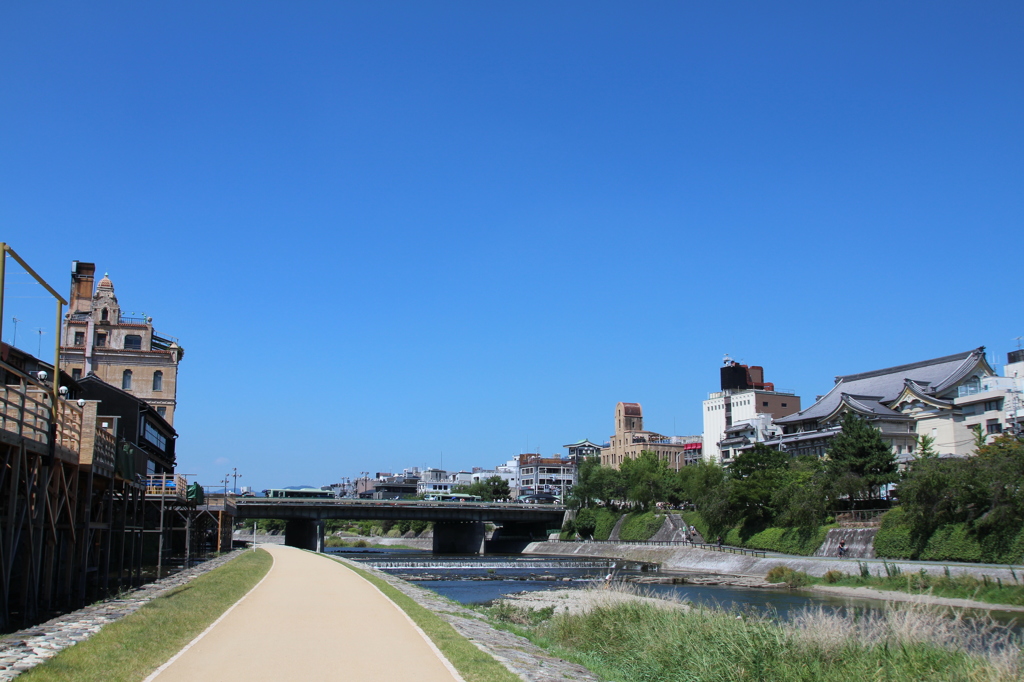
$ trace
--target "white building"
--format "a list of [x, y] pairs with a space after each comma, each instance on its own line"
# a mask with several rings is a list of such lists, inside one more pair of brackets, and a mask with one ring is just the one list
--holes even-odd
[[[724, 458], [720, 443], [735, 436], [736, 431], [728, 432], [733, 425], [763, 423], [762, 414], [772, 418], [779, 418], [799, 412], [801, 407], [801, 398], [789, 391], [775, 389], [774, 384], [763, 381], [763, 367], [742, 365], [726, 357], [725, 363], [721, 370], [721, 390], [711, 393], [703, 403], [703, 453], [705, 460], [728, 464], [729, 459]], [[733, 448], [729, 446], [727, 455], [734, 455]]]

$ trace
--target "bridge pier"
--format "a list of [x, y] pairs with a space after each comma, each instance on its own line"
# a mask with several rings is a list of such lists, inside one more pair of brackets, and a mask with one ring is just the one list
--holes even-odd
[[324, 551], [324, 521], [319, 519], [295, 519], [286, 521], [285, 534], [285, 545], [320, 552]]
[[433, 534], [433, 554], [484, 554], [485, 524], [479, 521], [463, 522], [441, 521], [434, 523]]

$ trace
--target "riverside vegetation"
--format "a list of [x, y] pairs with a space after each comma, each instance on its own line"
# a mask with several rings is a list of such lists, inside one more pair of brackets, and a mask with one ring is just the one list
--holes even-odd
[[783, 622], [750, 613], [701, 607], [667, 608], [642, 600], [603, 604], [598, 597], [596, 606], [580, 614], [561, 613], [552, 617], [550, 609], [534, 610], [502, 602], [484, 610], [492, 621], [608, 678], [625, 682], [653, 682], [657, 680], [731, 681], [742, 680], [788, 681], [908, 680], [1019, 680], [1022, 669], [1019, 637], [992, 623], [969, 621], [923, 606], [892, 608], [882, 611], [845, 615], [825, 609], [808, 609]]
[[[842, 433], [833, 438], [825, 457], [791, 456], [759, 443], [738, 455], [728, 468], [704, 461], [674, 472], [652, 451], [624, 462], [619, 470], [601, 466], [596, 457], [580, 463], [577, 484], [569, 494], [568, 503], [578, 510], [576, 520], [563, 529], [563, 537], [607, 539], [621, 513], [637, 514], [637, 520], [627, 519], [631, 540], [639, 540], [654, 522], [638, 520], [660, 501], [691, 509], [682, 516], [709, 541], [721, 536], [726, 544], [800, 555], [813, 555], [835, 523], [835, 514], [849, 510], [891, 508], [884, 516], [874, 544], [877, 557], [1012, 564], [1024, 561], [1024, 486], [1024, 438], [1007, 433], [990, 440], [977, 429], [975, 455], [967, 458], [938, 458], [930, 437], [920, 437], [914, 459], [900, 472], [891, 448], [870, 424], [851, 413], [844, 416]], [[887, 499], [882, 492], [894, 483], [896, 487]]]

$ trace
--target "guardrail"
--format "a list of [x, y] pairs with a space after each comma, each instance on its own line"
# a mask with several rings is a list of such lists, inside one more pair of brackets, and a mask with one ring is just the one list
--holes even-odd
[[763, 558], [767, 556], [767, 551], [706, 543], [693, 543], [686, 541], [633, 541], [591, 540], [548, 540], [552, 542], [583, 544], [600, 544], [623, 545], [690, 547], [710, 551], [746, 555]]

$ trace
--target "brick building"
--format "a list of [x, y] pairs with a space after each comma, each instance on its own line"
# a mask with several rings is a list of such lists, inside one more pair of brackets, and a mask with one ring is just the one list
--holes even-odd
[[178, 365], [184, 354], [176, 339], [160, 334], [154, 329], [151, 317], [131, 317], [123, 315], [111, 281], [106, 274], [94, 288], [95, 264], [75, 261], [72, 265], [72, 281], [69, 311], [65, 316], [61, 342], [61, 361], [64, 369], [77, 379], [92, 375], [148, 403], [168, 424], [173, 425], [175, 409]]

